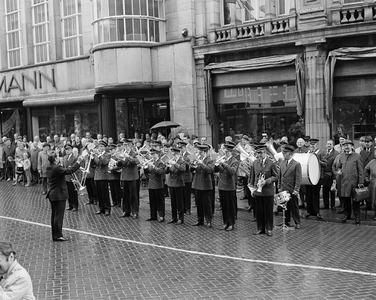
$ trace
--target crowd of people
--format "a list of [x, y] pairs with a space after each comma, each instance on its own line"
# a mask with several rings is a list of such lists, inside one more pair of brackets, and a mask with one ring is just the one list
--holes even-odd
[[[355, 187], [369, 186], [371, 197], [366, 203], [367, 209], [371, 209], [374, 203], [376, 180], [376, 162], [372, 136], [360, 137], [360, 147], [354, 150], [354, 143], [342, 134], [327, 141], [325, 151], [318, 148], [319, 140], [307, 136], [297, 139], [293, 146], [285, 136], [276, 141], [270, 140], [265, 133], [258, 142], [244, 134], [236, 144], [231, 136], [227, 136], [217, 152], [207, 143], [206, 138], [190, 137], [184, 133], [168, 140], [161, 132], [143, 137], [136, 133], [133, 139], [126, 139], [122, 133], [115, 139], [98, 134], [94, 139], [88, 131], [83, 138], [74, 134], [67, 138], [56, 135], [42, 142], [37, 135], [31, 143], [15, 134], [14, 139], [3, 137], [0, 143], [0, 180], [10, 181], [14, 186], [23, 183], [27, 187], [41, 184], [42, 193], [50, 200], [52, 212], [52, 237], [54, 241], [65, 241], [62, 231], [63, 218], [66, 202], [70, 211], [74, 212], [79, 209], [78, 197], [83, 194], [87, 199], [86, 205], [98, 205], [97, 215], [111, 216], [112, 206], [122, 207], [120, 218], [138, 218], [140, 202], [140, 188], [143, 183], [148, 188], [150, 209], [150, 216], [147, 221], [164, 222], [166, 217], [165, 204], [166, 195], [171, 199], [171, 218], [168, 223], [178, 225], [184, 224], [184, 215], [191, 213], [193, 195], [197, 212], [197, 222], [191, 225], [212, 227], [216, 190], [222, 213], [223, 230], [229, 231], [234, 230], [237, 216], [237, 185], [242, 181], [244, 188], [244, 199], [248, 200], [249, 210], [254, 212], [252, 221], [258, 222], [256, 234], [273, 235], [273, 214], [277, 213], [275, 196], [286, 191], [289, 195], [284, 225], [289, 226], [293, 218], [296, 230], [301, 228], [299, 208], [306, 209], [305, 218], [314, 217], [321, 220], [320, 208], [336, 210], [335, 203], [336, 195], [340, 201], [339, 213], [344, 214], [343, 223], [350, 219], [353, 211], [356, 225], [360, 223], [360, 203], [353, 200], [353, 191]], [[305, 153], [317, 156], [320, 167], [320, 179], [317, 184], [302, 184], [302, 177], [307, 176], [303, 166], [294, 157], [294, 153]], [[322, 193], [323, 206], [319, 207]]]

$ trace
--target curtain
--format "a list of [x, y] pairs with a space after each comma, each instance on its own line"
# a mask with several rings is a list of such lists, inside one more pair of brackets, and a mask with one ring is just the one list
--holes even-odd
[[16, 133], [19, 133], [20, 131], [20, 118], [18, 109], [15, 109], [13, 113], [9, 119], [2, 123], [2, 133], [4, 136], [6, 135], [14, 128]]
[[334, 50], [330, 52], [325, 63], [324, 79], [325, 85], [325, 113], [328, 120], [331, 121], [333, 112], [333, 86], [334, 72], [335, 66], [337, 59], [342, 60], [353, 60], [371, 58], [376, 58], [376, 47], [350, 47], [346, 48], [341, 48]]

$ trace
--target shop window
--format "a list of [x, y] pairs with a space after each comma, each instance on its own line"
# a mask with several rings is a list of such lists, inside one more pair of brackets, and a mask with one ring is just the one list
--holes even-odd
[[165, 0], [118, 0], [114, 1], [102, 0], [93, 1], [95, 7], [94, 10], [95, 13], [93, 25], [94, 35], [94, 43], [96, 44], [120, 41], [132, 41], [155, 42], [161, 42], [165, 34]]
[[63, 52], [64, 58], [76, 57], [83, 54], [83, 44], [82, 23], [81, 0], [61, 0], [62, 22], [62, 28]]
[[33, 0], [32, 7], [32, 19], [33, 37], [34, 59], [35, 63], [46, 62], [50, 60], [49, 45], [50, 42], [49, 37], [49, 28], [48, 5], [48, 0]]
[[20, 12], [21, 14], [19, 0], [6, 0], [5, 3], [6, 34], [7, 50], [8, 68], [18, 67], [22, 65], [21, 52], [22, 45], [21, 40], [21, 27]]
[[297, 115], [296, 106], [296, 88], [294, 84], [280, 84], [278, 85], [268, 86], [229, 88], [223, 88], [214, 90], [214, 99], [216, 106], [217, 116], [220, 124], [218, 133], [219, 141], [223, 141], [226, 135], [231, 135], [235, 141], [241, 134], [246, 134], [258, 141], [261, 139], [262, 133], [266, 132], [270, 137], [279, 138], [286, 135], [292, 140], [304, 133], [304, 129]]

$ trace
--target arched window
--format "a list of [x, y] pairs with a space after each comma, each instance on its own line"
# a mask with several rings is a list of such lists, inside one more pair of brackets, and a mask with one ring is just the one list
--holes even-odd
[[95, 45], [103, 43], [123, 41], [158, 42], [165, 40], [165, 0], [97, 0], [92, 3], [94, 3], [94, 19], [93, 23], [94, 41]]

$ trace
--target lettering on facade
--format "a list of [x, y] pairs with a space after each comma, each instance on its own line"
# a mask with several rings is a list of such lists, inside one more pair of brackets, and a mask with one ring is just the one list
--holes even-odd
[[10, 78], [6, 76], [2, 76], [0, 83], [0, 91], [4, 92], [7, 94], [14, 90], [25, 91], [28, 86], [27, 83], [28, 83], [34, 87], [34, 89], [41, 89], [45, 86], [43, 84], [45, 80], [50, 83], [52, 87], [56, 88], [56, 84], [54, 72], [54, 69], [51, 69], [51, 77], [40, 71], [34, 71], [32, 77], [22, 72], [18, 77], [17, 74], [13, 74]]
[[304, 9], [299, 10], [299, 13], [302, 14], [315, 12], [319, 11], [323, 11], [324, 9], [324, 7], [322, 6], [318, 6], [320, 7], [315, 7]]

